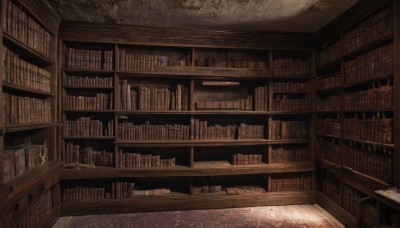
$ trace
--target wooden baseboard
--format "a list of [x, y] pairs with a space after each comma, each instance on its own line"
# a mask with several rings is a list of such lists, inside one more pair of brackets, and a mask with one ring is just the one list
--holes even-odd
[[324, 194], [318, 191], [317, 196], [317, 201], [319, 205], [331, 214], [338, 220], [342, 223], [351, 228], [356, 228], [357, 226], [357, 221], [356, 217], [355, 217], [348, 212], [329, 198]]
[[119, 213], [129, 213], [138, 212], [161, 211], [183, 210], [206, 209], [229, 208], [241, 207], [262, 206], [282, 205], [305, 204], [311, 204], [316, 203], [316, 192], [312, 191], [308, 191], [306, 192], [288, 192], [270, 193], [259, 195], [245, 195], [191, 196], [169, 197], [140, 197], [121, 199], [94, 201], [67, 201], [62, 203], [60, 216], [85, 215]]

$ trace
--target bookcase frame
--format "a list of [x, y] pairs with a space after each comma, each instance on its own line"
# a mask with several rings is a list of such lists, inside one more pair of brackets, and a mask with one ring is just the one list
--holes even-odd
[[[158, 118], [170, 117], [175, 119], [194, 118], [206, 119], [211, 117], [214, 119], [230, 117], [243, 121], [249, 118], [257, 117], [265, 120], [262, 124], [269, 127], [272, 117], [292, 119], [301, 116], [306, 117], [310, 132], [314, 131], [314, 117], [311, 109], [313, 88], [311, 87], [313, 59], [311, 40], [310, 34], [292, 33], [250, 33], [194, 30], [186, 29], [156, 29], [119, 25], [104, 25], [85, 23], [63, 22], [60, 31], [60, 37], [62, 41], [61, 64], [65, 55], [65, 47], [72, 43], [114, 46], [114, 70], [110, 72], [83, 70], [75, 70], [63, 68], [60, 77], [66, 72], [75, 73], [107, 73], [114, 76], [114, 98], [115, 110], [109, 111], [115, 113], [115, 133], [117, 134], [118, 115], [127, 115], [133, 118], [145, 119], [149, 116], [154, 116]], [[312, 145], [314, 138], [313, 134], [309, 134], [308, 139], [290, 140], [272, 140], [268, 139], [240, 140], [198, 140], [164, 141], [121, 141], [115, 135], [115, 160], [118, 160], [117, 152], [119, 148], [139, 147], [172, 149], [174, 147], [187, 148], [188, 165], [162, 168], [122, 168], [108, 167], [100, 167], [76, 170], [62, 170], [61, 175], [61, 181], [84, 180], [100, 181], [104, 179], [110, 179], [143, 177], [147, 178], [166, 177], [182, 177], [187, 178], [263, 174], [270, 182], [270, 175], [276, 173], [310, 173], [312, 181], [311, 191], [303, 191], [271, 192], [260, 195], [191, 195], [177, 196], [173, 195], [154, 198], [135, 197], [131, 198], [90, 201], [63, 201], [61, 215], [77, 215], [97, 213], [106, 213], [192, 209], [233, 207], [267, 205], [280, 205], [298, 203], [315, 203], [316, 199], [314, 178], [313, 149]], [[227, 81], [256, 81], [268, 85], [283, 78], [287, 82], [300, 80], [309, 84], [309, 95], [310, 111], [271, 111], [271, 106], [265, 111], [209, 110], [195, 110], [194, 101], [194, 85], [196, 80]], [[307, 53], [309, 60], [310, 75], [287, 77], [268, 75], [269, 68], [261, 69], [213, 67], [193, 67], [195, 56], [198, 51], [203, 49], [216, 51], [221, 50], [266, 52], [266, 62], [270, 62], [274, 52], [282, 51]], [[188, 81], [189, 89], [189, 109], [185, 111], [162, 111], [122, 110], [120, 106], [119, 95], [121, 88], [119, 79], [138, 79], [136, 78], [171, 80], [176, 79]], [[120, 50], [127, 47], [180, 48], [188, 49], [191, 53], [192, 66], [170, 67], [154, 72], [128, 72], [119, 70], [120, 60]], [[223, 149], [227, 147], [243, 147], [246, 146], [257, 146], [262, 148], [263, 161], [269, 160], [269, 164], [253, 165], [232, 165], [218, 164], [214, 162], [196, 162], [195, 157], [196, 149], [201, 147], [203, 151], [214, 146]], [[289, 145], [291, 144], [301, 144], [308, 148], [309, 160], [305, 162], [271, 164], [271, 145]], [[268, 90], [270, 97], [267, 104], [272, 102], [272, 91]], [[64, 111], [64, 119], [69, 116], [68, 112]], [[268, 184], [265, 190], [272, 190]]]
[[[399, 102], [396, 98], [399, 94], [399, 81], [398, 76], [399, 72], [398, 57], [400, 33], [397, 27], [399, 22], [399, 5], [398, 1], [388, 1], [366, 1], [362, 4], [358, 4], [354, 7], [315, 34], [318, 41], [319, 48], [338, 40], [341, 46], [341, 52], [339, 58], [316, 68], [320, 72], [330, 69], [337, 69], [341, 77], [341, 81], [340, 86], [332, 89], [336, 90], [341, 102], [340, 109], [335, 112], [318, 113], [321, 115], [331, 113], [336, 113], [341, 124], [341, 133], [339, 137], [336, 137], [340, 144], [341, 151], [338, 159], [339, 163], [336, 164], [320, 158], [320, 153], [316, 146], [317, 166], [324, 170], [335, 170], [335, 174], [339, 181], [341, 187], [339, 194], [341, 203], [345, 201], [343, 194], [343, 185], [347, 185], [354, 190], [371, 197], [375, 196], [374, 191], [380, 189], [386, 189], [392, 186], [399, 187], [400, 183], [400, 155], [396, 149], [400, 141], [399, 134], [399, 127], [397, 123], [399, 119]], [[394, 149], [392, 174], [394, 182], [391, 185], [375, 178], [356, 171], [343, 165], [345, 157], [343, 144], [344, 136], [344, 115], [357, 112], [386, 112], [393, 113], [394, 124], [393, 127], [393, 144], [389, 146]], [[393, 79], [393, 108], [378, 108], [351, 110], [352, 111], [345, 110], [344, 101], [345, 88], [348, 91], [357, 91], [357, 89], [350, 88], [344, 82], [345, 73], [344, 68], [344, 62], [349, 59], [354, 58], [376, 48], [392, 42], [394, 43], [394, 61], [393, 76], [383, 77]], [[348, 53], [343, 53], [343, 34], [351, 30], [370, 16], [373, 15], [386, 6], [393, 8], [394, 18], [394, 22], [393, 33], [387, 35], [383, 37], [359, 47]], [[318, 203], [342, 222], [350, 227], [354, 227], [361, 226], [362, 212], [362, 207], [359, 206], [356, 215], [352, 215], [349, 211], [345, 210], [342, 205], [337, 203], [322, 191], [318, 191]], [[362, 143], [369, 143], [362, 140], [352, 140]], [[360, 199], [360, 202], [366, 202], [371, 200]], [[375, 212], [379, 209], [370, 206]], [[316, 183], [320, 185], [323, 183]]]
[[[59, 216], [60, 204], [59, 172], [61, 168], [62, 163], [57, 161], [60, 142], [58, 132], [61, 126], [58, 116], [59, 111], [58, 92], [58, 64], [57, 60], [58, 30], [61, 20], [48, 6], [44, 1], [36, 1], [22, 0], [20, 1], [12, 1], [35, 21], [51, 34], [50, 42], [51, 44], [49, 57], [47, 57], [17, 39], [3, 28], [3, 21], [0, 26], [2, 30], [0, 37], [3, 43], [0, 49], [0, 55], [3, 56], [4, 50], [4, 45], [11, 46], [16, 53], [27, 58], [32, 64], [43, 67], [51, 73], [50, 92], [42, 92], [9, 83], [0, 82], [0, 95], [3, 96], [4, 91], [11, 91], [15, 94], [22, 93], [29, 97], [45, 97], [45, 99], [50, 99], [51, 107], [51, 122], [46, 123], [3, 125], [3, 113], [0, 117], [0, 175], [3, 182], [3, 155], [4, 147], [10, 146], [6, 140], [25, 137], [30, 141], [40, 141], [41, 143], [46, 140], [49, 161], [30, 170], [0, 185], [6, 194], [1, 195], [2, 207], [1, 226], [7, 227], [17, 226], [17, 218], [20, 212], [34, 205], [45, 191], [52, 189], [51, 196], [53, 205], [50, 213], [42, 217], [39, 225], [43, 227], [48, 227], [52, 225]], [[6, 11], [5, 7], [8, 0], [1, 0], [0, 5], [2, 21], [4, 19]], [[5, 75], [5, 64], [1, 60], [0, 67], [0, 71]], [[1, 99], [0, 104], [3, 108], [3, 99]]]

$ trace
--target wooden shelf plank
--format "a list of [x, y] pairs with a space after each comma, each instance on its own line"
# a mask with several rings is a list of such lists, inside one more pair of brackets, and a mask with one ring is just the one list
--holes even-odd
[[377, 47], [390, 42], [393, 41], [394, 37], [394, 34], [392, 33], [388, 33], [390, 34], [385, 35], [378, 39], [356, 49], [350, 52], [345, 54], [343, 57], [345, 59], [349, 59], [358, 56], [371, 50]]
[[207, 209], [258, 206], [287, 205], [290, 204], [309, 204], [316, 203], [316, 192], [312, 191], [305, 191], [303, 192], [287, 192], [271, 193], [252, 195], [202, 195], [192, 196], [188, 195], [182, 196], [167, 196], [139, 197], [120, 199], [115, 199], [91, 201], [63, 201], [61, 209], [61, 216], [66, 216], [92, 214], [125, 213], [157, 211], [180, 210]]
[[261, 145], [284, 144], [303, 144], [311, 142], [307, 139], [297, 140], [276, 140], [258, 139], [256, 140], [252, 139], [247, 140], [187, 140], [165, 141], [126, 141], [118, 140], [114, 143], [120, 147], [138, 147], [136, 146], [145, 147], [181, 147], [202, 146], [233, 146], [256, 145]]
[[343, 137], [344, 140], [355, 141], [353, 142], [363, 143], [377, 145], [383, 146], [391, 148], [394, 148], [394, 144], [388, 144], [376, 142], [362, 140], [356, 139], [351, 138]]
[[5, 133], [14, 132], [24, 131], [38, 129], [53, 127], [57, 126], [61, 126], [61, 124], [59, 123], [36, 123], [32, 124], [20, 124], [6, 125], [4, 126], [5, 132]]
[[317, 71], [323, 71], [333, 67], [338, 66], [341, 64], [341, 60], [339, 57], [338, 59], [331, 61], [323, 65], [317, 67]]
[[31, 189], [35, 188], [37, 185], [42, 183], [42, 182], [51, 178], [57, 178], [58, 180], [59, 173], [63, 165], [63, 162], [47, 162], [40, 166], [34, 168], [26, 172], [20, 176], [16, 177], [5, 183], [5, 184], [10, 190], [9, 194], [9, 198], [19, 198], [23, 194]]
[[10, 83], [4, 82], [2, 83], [3, 87], [3, 91], [5, 87], [6, 88], [17, 91], [22, 92], [20, 91], [28, 93], [35, 95], [46, 96], [55, 96], [55, 94], [54, 93], [37, 90], [33, 89], [27, 88], [17, 85]]
[[251, 111], [229, 110], [207, 110], [185, 111], [147, 111], [137, 110], [133, 111], [125, 110], [119, 110], [115, 111], [119, 114], [124, 115], [153, 115], [151, 114], [158, 115], [310, 115], [313, 113], [310, 111], [293, 111], [295, 112], [289, 111]]
[[335, 86], [333, 87], [321, 89], [317, 89], [316, 92], [319, 93], [325, 93], [334, 92], [338, 93], [341, 91], [339, 91], [341, 88], [341, 86]]
[[373, 83], [371, 82], [387, 79], [394, 77], [394, 74], [390, 74], [386, 75], [379, 77], [370, 78], [356, 82], [347, 84], [347, 82], [343, 87], [344, 90], [348, 90], [354, 87], [356, 87], [364, 84]]
[[66, 85], [62, 86], [66, 89], [104, 89], [104, 90], [108, 89], [106, 90], [110, 89], [110, 90], [115, 88], [112, 86], [64, 86]]
[[53, 64], [53, 61], [41, 54], [40, 53], [24, 44], [15, 38], [10, 34], [9, 34], [3, 30], [3, 40], [17, 46], [18, 48], [22, 49], [24, 53], [30, 57], [35, 59], [39, 61], [43, 64], [49, 65]]
[[82, 113], [113, 113], [116, 111], [114, 110], [68, 110], [64, 109], [63, 111], [65, 112], [69, 112], [73, 113], [71, 112]]
[[343, 175], [342, 176], [343, 183], [345, 183], [362, 192], [370, 196], [374, 194], [374, 191], [382, 189], [386, 189], [390, 186], [388, 184], [381, 181], [377, 179], [358, 172], [354, 171], [353, 170], [344, 168], [342, 171]]
[[113, 140], [116, 138], [113, 136], [66, 136], [62, 137], [66, 140], [81, 139], [88, 139], [105, 140]]
[[369, 108], [363, 109], [351, 110], [347, 110], [347, 109], [342, 112], [346, 113], [354, 113], [371, 112], [394, 112], [394, 108], [392, 107], [388, 107], [386, 108]]
[[61, 179], [64, 180], [91, 179], [98, 179], [122, 177], [155, 177], [178, 176], [213, 176], [226, 175], [249, 174], [274, 173], [299, 172], [309, 172], [314, 171], [314, 166], [312, 162], [304, 162], [285, 164], [271, 164], [249, 165], [232, 165], [227, 161], [211, 161], [209, 162], [195, 162], [193, 167], [183, 166], [178, 166], [161, 168], [122, 168], [104, 167], [73, 169], [63, 169], [61, 173]]
[[111, 70], [102, 70], [84, 69], [76, 69], [66, 68], [62, 68], [63, 71], [70, 74], [94, 74], [109, 75], [114, 74], [115, 71]]

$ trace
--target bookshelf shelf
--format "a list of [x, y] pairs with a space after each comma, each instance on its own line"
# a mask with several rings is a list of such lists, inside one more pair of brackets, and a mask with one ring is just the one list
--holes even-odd
[[134, 111], [120, 110], [119, 111], [115, 111], [120, 115], [310, 115], [313, 113], [310, 111], [251, 111], [231, 110], [207, 110], [185, 111], [142, 111], [138, 110]]
[[103, 86], [64, 86], [65, 89], [96, 89], [109, 90], [113, 90], [114, 88], [115, 87]]
[[62, 110], [67, 113], [114, 113], [117, 111], [113, 110], [64, 110], [66, 109]]
[[324, 159], [320, 159], [319, 162], [320, 167], [325, 168], [323, 167], [329, 166], [327, 167], [331, 167], [335, 169], [341, 169], [341, 166], [339, 165]]
[[377, 47], [381, 46], [394, 40], [394, 36], [393, 33], [389, 33], [389, 34], [383, 36], [374, 41], [371, 42], [348, 53], [346, 53], [343, 57], [344, 59], [348, 59], [353, 58], [362, 54]]
[[58, 123], [54, 123], [43, 123], [25, 124], [21, 124], [5, 125], [4, 128], [6, 133], [15, 132], [26, 131], [30, 130], [47, 128], [51, 127], [60, 126], [60, 124]]
[[79, 170], [75, 170], [63, 169], [61, 175], [61, 180], [97, 179], [111, 178], [148, 177], [169, 177], [167, 176], [192, 177], [230, 175], [257, 174], [272, 173], [309, 172], [314, 170], [313, 164], [310, 162], [302, 162], [294, 164], [271, 164], [249, 165], [232, 165], [227, 161], [210, 161], [206, 162], [194, 162], [193, 167], [175, 165], [174, 167], [158, 168], [114, 168], [110, 167], [82, 168]]
[[388, 144], [376, 142], [374, 142], [362, 140], [350, 138], [347, 138], [343, 137], [344, 140], [352, 141], [360, 143], [370, 144], [373, 145], [377, 145], [386, 147], [390, 148], [394, 148], [394, 144]]
[[26, 93], [33, 95], [40, 96], [54, 97], [55, 95], [54, 93], [37, 90], [33, 89], [27, 88], [10, 83], [4, 82], [3, 83], [3, 90], [9, 90]]
[[171, 147], [175, 146], [188, 147], [193, 147], [200, 146], [204, 147], [211, 146], [233, 146], [256, 145], [266, 145], [289, 144], [303, 144], [311, 142], [307, 139], [303, 140], [266, 140], [268, 139], [253, 140], [248, 140], [201, 140], [169, 141], [124, 141], [118, 140], [114, 143], [120, 147]]
[[66, 140], [71, 140], [75, 139], [76, 140], [80, 139], [95, 140], [113, 140], [116, 138], [112, 136], [64, 136], [63, 138]]
[[320, 94], [325, 93], [329, 93], [334, 92], [339, 93], [341, 89], [341, 86], [337, 86], [333, 87], [324, 89], [317, 89], [317, 91], [316, 92]]
[[34, 168], [25, 173], [20, 176], [14, 178], [7, 182], [6, 184], [10, 190], [9, 198], [18, 198], [26, 192], [27, 192], [31, 189], [37, 187], [35, 186], [41, 185], [44, 187], [54, 185], [51, 183], [57, 183], [59, 179], [59, 173], [63, 165], [63, 162], [47, 162], [40, 166]]
[[63, 68], [63, 71], [69, 74], [86, 74], [91, 75], [95, 74], [108, 75], [112, 75], [116, 72], [112, 70], [100, 70], [82, 69], [77, 69]]
[[389, 107], [387, 108], [371, 108], [365, 109], [349, 110], [346, 109], [342, 111], [345, 113], [355, 113], [372, 112], [394, 112], [394, 108], [393, 107]]
[[22, 56], [26, 56], [26, 58], [33, 59], [43, 65], [52, 65], [54, 62], [50, 59], [37, 52], [23, 43], [16, 39], [11, 35], [7, 32], [3, 30], [3, 41], [4, 39], [6, 45], [9, 44], [16, 46], [16, 48], [20, 50], [21, 51], [20, 55]]
[[316, 111], [316, 114], [319, 115], [334, 114], [340, 114], [340, 110], [335, 110], [337, 111]]
[[377, 81], [386, 79], [390, 79], [394, 77], [394, 75], [392, 74], [387, 74], [387, 75], [379, 77], [370, 78], [357, 82], [349, 84], [345, 84], [343, 87], [344, 90], [347, 91], [353, 89], [355, 87], [361, 86], [369, 83]]
[[318, 67], [317, 70], [317, 72], [325, 71], [325, 70], [341, 65], [341, 59], [339, 58], [323, 65]]
[[332, 135], [318, 134], [316, 135], [319, 137], [326, 137], [339, 139], [342, 137], [340, 136]]

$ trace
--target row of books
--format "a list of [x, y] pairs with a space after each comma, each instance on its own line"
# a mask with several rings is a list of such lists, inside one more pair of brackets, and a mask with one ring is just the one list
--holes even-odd
[[275, 120], [271, 120], [271, 125], [269, 129], [269, 139], [272, 140], [279, 140], [298, 139], [307, 139], [308, 137], [308, 123], [305, 121], [295, 121]]
[[109, 50], [91, 50], [78, 48], [66, 47], [65, 65], [66, 67], [72, 69], [98, 70], [106, 70], [110, 71], [113, 70], [113, 51]]
[[146, 155], [142, 155], [138, 153], [125, 153], [121, 150], [118, 151], [119, 155], [118, 168], [145, 168], [166, 167], [171, 167], [175, 166], [175, 157], [170, 159], [161, 159], [160, 155], [154, 155], [150, 154]]
[[209, 125], [208, 121], [201, 121], [198, 119], [191, 119], [190, 124], [190, 129], [194, 129], [190, 132], [190, 139], [193, 140], [231, 140], [235, 139], [236, 132], [237, 128], [237, 125], [229, 125], [223, 126], [218, 124], [210, 125], [212, 124]]
[[393, 118], [385, 117], [385, 114], [376, 113], [370, 118], [357, 118], [357, 117], [349, 119], [344, 119], [344, 137], [352, 139], [367, 141], [388, 144], [393, 144], [393, 136], [394, 120]]
[[340, 109], [340, 96], [338, 95], [334, 95], [332, 96], [325, 96], [327, 97], [318, 96], [317, 101], [317, 110], [320, 111], [339, 111]]
[[170, 193], [170, 190], [165, 188], [154, 189], [140, 190], [135, 189], [135, 182], [130, 182], [125, 181], [123, 182], [119, 182], [92, 184], [81, 184], [79, 185], [71, 183], [63, 183], [62, 198], [63, 201], [80, 200], [96, 200], [113, 199], [117, 199], [130, 198], [136, 196], [146, 196], [165, 195]]
[[308, 59], [304, 58], [276, 57], [277, 58], [273, 58], [271, 67], [273, 76], [296, 76], [303, 77], [310, 76], [310, 64]]
[[264, 125], [252, 125], [241, 123], [238, 128], [238, 139], [264, 139], [265, 137], [265, 130]]
[[[232, 101], [199, 101], [195, 103], [195, 109], [198, 110], [235, 110], [248, 111], [252, 111], [253, 109], [252, 107], [253, 103], [252, 99], [252, 95], [248, 95], [247, 98], [240, 99]], [[258, 105], [257, 103], [256, 106]]]
[[328, 77], [320, 78], [322, 79], [317, 80], [317, 89], [319, 90], [332, 88], [341, 86], [341, 74], [339, 73], [337, 73]]
[[19, 6], [15, 4], [10, 0], [6, 0], [3, 8], [4, 12], [3, 21], [3, 29], [9, 34], [13, 37], [42, 55], [46, 57], [50, 57], [51, 45], [51, 36], [49, 32], [32, 18]]
[[244, 154], [238, 153], [232, 155], [232, 159], [231, 164], [234, 165], [249, 165], [262, 164], [262, 155], [260, 154]]
[[64, 151], [62, 155], [62, 160], [67, 163], [75, 163], [91, 165], [104, 166], [113, 166], [114, 162], [113, 152], [108, 152], [104, 149], [100, 150], [96, 150], [91, 146], [86, 146], [75, 144], [72, 142], [66, 142]]
[[320, 156], [320, 158], [328, 161], [338, 165], [340, 164], [340, 154], [342, 153], [342, 149], [341, 146], [336, 139], [331, 139], [331, 141], [323, 140], [319, 140], [317, 144], [317, 151]]
[[285, 146], [273, 147], [272, 148], [272, 153], [271, 158], [272, 163], [288, 163], [293, 162], [308, 161], [309, 159], [309, 152], [307, 146], [301, 145], [283, 145]]
[[30, 205], [24, 210], [20, 211], [16, 211], [13, 215], [13, 221], [15, 221], [14, 226], [19, 227], [32, 228], [37, 227], [41, 227], [43, 226], [42, 222], [45, 220], [41, 219], [48, 217], [53, 211], [53, 206], [55, 202], [52, 200], [54, 199], [53, 195], [53, 191], [51, 189], [39, 195], [38, 196], [38, 200], [34, 202]]
[[143, 124], [137, 124], [136, 123], [125, 120], [120, 122], [118, 126], [119, 139], [122, 140], [150, 141], [153, 140], [160, 140], [164, 141], [169, 140], [189, 140], [189, 125], [177, 124], [172, 124], [156, 125], [152, 124], [148, 121]]
[[113, 77], [101, 76], [103, 75], [95, 76], [83, 76], [77, 75], [79, 76], [71, 75], [64, 75], [63, 80], [64, 78], [64, 86], [72, 86], [93, 87], [112, 87], [113, 85]]
[[8, 93], [3, 93], [3, 123], [7, 125], [10, 124], [25, 124], [44, 123], [48, 123], [52, 121], [51, 116], [51, 108], [49, 100], [44, 100], [35, 98], [15, 96]]
[[342, 202], [343, 202], [342, 207], [349, 212], [354, 216], [357, 216], [359, 205], [360, 199], [364, 198], [367, 196], [365, 195], [359, 191], [345, 184], [343, 185]]
[[229, 59], [226, 57], [221, 57], [207, 56], [203, 61], [197, 60], [195, 60], [195, 66], [213, 67], [242, 68], [257, 68], [261, 69], [265, 68], [266, 65], [264, 61], [258, 60]]
[[270, 186], [271, 192], [292, 191], [307, 191], [312, 190], [312, 175], [308, 173], [280, 173], [278, 174], [273, 174], [271, 175], [271, 179]]
[[394, 54], [394, 50], [393, 41], [391, 43], [381, 46], [355, 58], [347, 61], [344, 64], [344, 70], [345, 74], [344, 77], [345, 81], [345, 85], [348, 85], [362, 81], [375, 78], [384, 77], [393, 74]]
[[179, 84], [176, 85], [176, 88], [156, 88], [145, 86], [131, 84], [126, 80], [121, 80], [121, 106], [123, 110], [150, 110], [154, 111], [161, 110], [186, 111], [189, 109], [189, 91], [187, 86]]
[[318, 66], [322, 66], [338, 59], [341, 57], [341, 45], [340, 40], [337, 41], [329, 45], [325, 47], [324, 47], [319, 51], [318, 60]]
[[85, 137], [108, 136], [114, 136], [114, 120], [112, 120], [108, 121], [106, 126], [103, 126], [103, 122], [99, 120], [93, 119], [90, 118], [92, 117], [81, 117], [76, 120], [67, 120], [65, 121], [64, 130], [64, 136], [81, 136]]
[[8, 181], [15, 177], [19, 176], [28, 171], [41, 164], [39, 156], [44, 149], [44, 145], [23, 145], [13, 148], [4, 148], [2, 157], [3, 163], [3, 183]]
[[304, 92], [305, 93], [309, 92], [309, 83], [295, 82], [272, 82], [270, 86], [271, 91], [277, 93], [300, 93]]
[[263, 87], [259, 87], [255, 88], [254, 97], [254, 110], [257, 111], [267, 111], [268, 109], [267, 103], [268, 99], [268, 86], [261, 86]]
[[361, 145], [357, 145], [354, 143], [349, 143], [348, 145], [344, 145], [343, 152], [346, 156], [342, 164], [364, 174], [373, 177], [389, 184], [393, 182], [393, 175], [392, 177], [393, 169], [394, 153], [392, 149], [383, 146]]
[[15, 53], [11, 51], [5, 46], [3, 46], [3, 57], [5, 73], [3, 75], [3, 82], [5, 82], [20, 86], [26, 88], [40, 91], [49, 92], [51, 91], [51, 73], [46, 70], [28, 62], [22, 59]]
[[341, 184], [340, 180], [336, 174], [335, 173], [328, 170], [322, 169], [318, 169], [317, 173], [318, 175], [319, 190], [324, 193], [327, 197], [331, 199], [339, 205], [341, 205], [342, 204], [341, 199], [341, 194], [340, 190], [341, 188]]
[[64, 104], [64, 109], [67, 110], [80, 110], [85, 111], [85, 110], [89, 111], [98, 110], [112, 110], [113, 108], [113, 93], [96, 93], [95, 96], [80, 96], [68, 95], [68, 93], [65, 97]]
[[299, 95], [295, 95], [289, 96], [291, 95], [274, 95], [272, 102], [272, 110], [275, 111], [309, 111], [309, 101], [307, 97], [297, 96]]
[[[120, 49], [120, 70], [123, 71], [147, 72], [151, 72], [156, 71], [157, 67], [160, 67], [169, 66], [169, 56], [162, 55], [156, 54], [142, 54], [132, 53], [126, 50], [122, 49], [121, 51]], [[185, 61], [179, 62], [177, 60], [177, 63], [181, 64], [185, 64], [181, 66], [185, 66], [187, 62]]]
[[339, 137], [341, 136], [341, 123], [339, 119], [327, 118], [325, 119], [318, 119], [317, 122], [317, 134], [322, 135], [336, 136]]
[[394, 28], [394, 17], [393, 8], [390, 6], [384, 8], [374, 15], [365, 20], [358, 25], [353, 29], [343, 35], [343, 45], [344, 53], [350, 52], [358, 48], [368, 44], [384, 36], [392, 33]]
[[200, 186], [191, 185], [190, 191], [190, 195], [197, 195], [210, 193], [214, 193], [223, 191], [223, 189], [221, 185], [204, 185], [204, 184]]
[[344, 100], [344, 109], [347, 110], [368, 109], [383, 108], [389, 108], [393, 107], [393, 86], [389, 84], [377, 87], [371, 89], [358, 91], [350, 93], [345, 93]]

